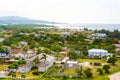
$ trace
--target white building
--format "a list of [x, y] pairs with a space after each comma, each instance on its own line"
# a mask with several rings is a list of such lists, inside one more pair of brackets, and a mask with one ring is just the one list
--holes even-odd
[[64, 67], [66, 69], [76, 69], [80, 67], [78, 63], [80, 62], [76, 61], [72, 61], [68, 60], [65, 64]]
[[5, 52], [0, 52], [0, 57], [5, 57], [9, 55], [9, 53]]
[[[40, 72], [44, 72], [45, 71], [50, 67], [52, 67], [55, 61], [55, 57], [48, 55], [46, 55], [46, 60], [44, 59], [42, 59], [39, 65], [38, 69]], [[42, 58], [44, 56], [41, 54], [38, 56]]]
[[92, 39], [96, 38], [101, 39], [102, 38], [106, 38], [108, 36], [104, 33], [94, 33], [96, 34], [88, 35], [87, 38], [94, 38]]
[[70, 36], [70, 32], [62, 32], [60, 35], [61, 37]]
[[107, 50], [99, 49], [91, 49], [89, 50], [88, 51], [88, 56], [91, 57], [95, 57], [96, 56], [100, 57], [109, 56], [110, 54], [110, 52], [109, 54]]
[[0, 71], [0, 78], [3, 78], [8, 77], [9, 72], [7, 71]]

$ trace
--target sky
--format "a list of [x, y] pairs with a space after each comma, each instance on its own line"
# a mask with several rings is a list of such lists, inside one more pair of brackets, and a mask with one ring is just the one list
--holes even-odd
[[58, 22], [75, 23], [97, 23], [114, 24], [119, 24], [120, 22], [120, 0], [0, 0], [0, 16], [19, 16], [26, 17], [34, 19], [45, 20]]

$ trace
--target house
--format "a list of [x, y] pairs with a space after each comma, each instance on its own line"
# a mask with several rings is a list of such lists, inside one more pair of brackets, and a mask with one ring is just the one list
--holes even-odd
[[60, 35], [61, 37], [70, 36], [70, 32], [62, 32]]
[[[48, 55], [46, 55], [46, 60], [44, 59], [42, 59], [40, 63], [38, 68], [39, 72], [43, 72], [47, 70], [48, 68], [52, 67], [55, 61], [55, 57]], [[42, 58], [44, 56], [41, 54], [40, 53], [39, 58]]]
[[88, 35], [87, 38], [94, 38], [92, 39], [96, 38], [100, 39], [105, 38], [108, 36], [104, 33], [94, 33], [96, 34]]
[[26, 59], [27, 55], [25, 52], [20, 52], [16, 54], [13, 55], [17, 58], [23, 59], [21, 58]]
[[15, 54], [21, 52], [22, 52], [22, 48], [12, 48], [11, 50], [11, 54]]
[[17, 72], [23, 73], [27, 73], [31, 71], [32, 66], [28, 64], [27, 65], [23, 65], [23, 66], [18, 68]]
[[56, 57], [56, 59], [55, 63], [64, 63], [69, 60], [69, 57]]
[[64, 69], [73, 69], [74, 70], [80, 67], [79, 64], [79, 62], [77, 61], [72, 61], [68, 60], [64, 65]]
[[13, 30], [5, 30], [2, 32], [9, 33], [13, 33]]
[[88, 51], [88, 56], [91, 57], [95, 57], [96, 56], [100, 58], [105, 56], [109, 56], [110, 54], [110, 52], [109, 54], [107, 50], [99, 49], [91, 49], [89, 50]]
[[25, 61], [26, 59], [26, 65], [24, 65], [21, 67], [19, 67], [18, 72], [23, 73], [27, 73], [31, 71], [31, 69], [34, 65], [33, 64], [33, 60], [38, 56], [40, 61], [41, 62], [37, 64], [39, 65], [38, 68], [39, 72], [43, 72], [47, 70], [49, 67], [53, 66], [53, 65], [55, 61], [55, 57], [48, 55], [46, 55], [46, 59], [47, 60], [43, 59], [43, 54], [38, 54], [40, 55], [36, 55], [30, 58], [26, 58]]
[[4, 36], [5, 38], [9, 38], [13, 36], [12, 32], [13, 34], [13, 30], [6, 30], [2, 32], [5, 33]]
[[9, 72], [7, 71], [0, 71], [0, 78], [3, 78], [8, 77]]
[[22, 58], [27, 59], [32, 57], [36, 55], [37, 54], [33, 51], [26, 51], [28, 52], [21, 51], [23, 52], [19, 52], [18, 54], [15, 54], [15, 57], [18, 58]]
[[27, 42], [23, 41], [21, 41], [20, 44], [24, 46], [27, 46], [29, 44]]
[[9, 53], [7, 52], [0, 52], [0, 57], [5, 57], [9, 55]]
[[3, 42], [5, 38], [0, 38], [0, 42]]

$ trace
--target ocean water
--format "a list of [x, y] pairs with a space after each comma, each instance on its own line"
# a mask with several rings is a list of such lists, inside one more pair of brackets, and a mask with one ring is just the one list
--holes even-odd
[[82, 29], [87, 28], [93, 30], [99, 30], [103, 29], [112, 31], [116, 30], [116, 29], [120, 31], [120, 24], [58, 24], [60, 25], [56, 25], [60, 28], [64, 28], [77, 29]]

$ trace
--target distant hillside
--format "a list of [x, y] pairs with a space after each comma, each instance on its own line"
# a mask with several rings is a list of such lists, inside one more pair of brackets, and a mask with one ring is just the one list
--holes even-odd
[[[9, 16], [5, 17], [0, 17], [0, 24], [51, 24], [53, 23], [48, 21], [42, 20], [36, 20], [23, 17], [15, 16]], [[62, 23], [55, 22], [55, 24], [60, 24]]]

